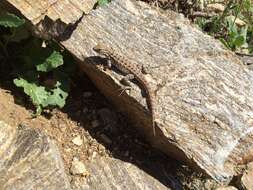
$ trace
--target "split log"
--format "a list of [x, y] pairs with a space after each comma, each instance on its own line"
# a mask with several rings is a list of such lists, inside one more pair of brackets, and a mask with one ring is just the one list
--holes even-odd
[[[115, 0], [111, 3], [94, 11], [82, 17], [74, 10], [69, 14], [64, 14], [70, 10], [63, 11], [57, 6], [51, 5], [49, 10], [54, 10], [61, 21], [69, 26], [75, 26], [68, 38], [61, 35], [66, 33], [60, 32], [57, 38], [63, 46], [67, 49], [79, 60], [84, 61], [80, 65], [83, 70], [107, 98], [132, 120], [136, 127], [153, 145], [169, 155], [189, 163], [202, 169], [213, 178], [220, 182], [229, 182], [235, 172], [235, 167], [247, 154], [252, 147], [253, 97], [253, 84], [252, 71], [248, 70], [233, 53], [225, 49], [220, 42], [201, 32], [197, 27], [193, 26], [183, 16], [170, 11], [164, 12], [150, 7], [146, 4], [129, 0]], [[103, 42], [117, 49], [130, 59], [150, 69], [147, 78], [153, 87], [163, 83], [166, 85], [157, 92], [156, 102], [157, 112], [159, 113], [157, 135], [153, 136], [150, 116], [147, 109], [145, 99], [141, 96], [140, 89], [134, 85], [130, 95], [126, 92], [119, 96], [120, 83], [118, 82], [121, 76], [113, 71], [104, 71], [101, 67], [94, 64], [97, 60], [96, 54], [91, 49], [99, 42]], [[32, 5], [39, 2], [30, 2], [30, 8], [22, 7], [23, 1], [5, 0], [20, 10], [22, 14], [44, 34], [55, 37], [55, 33], [48, 32], [58, 27], [53, 24], [49, 25], [45, 24], [48, 20], [55, 21], [55, 17], [50, 16], [47, 10]], [[31, 18], [31, 11], [35, 12], [41, 17]], [[63, 21], [71, 20], [72, 25]], [[71, 3], [71, 1], [61, 1], [61, 3]], [[43, 19], [47, 14], [47, 19]]]

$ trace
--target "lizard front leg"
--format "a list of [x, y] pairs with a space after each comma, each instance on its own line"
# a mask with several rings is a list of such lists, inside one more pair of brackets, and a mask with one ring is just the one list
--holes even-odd
[[131, 80], [132, 80], [134, 79], [134, 75], [132, 74], [128, 74], [125, 76], [120, 80], [121, 84], [123, 84], [123, 85], [131, 87], [130, 79]]
[[129, 90], [129, 94], [131, 91], [131, 85], [130, 80], [134, 79], [134, 75], [132, 74], [127, 74], [127, 75], [123, 77], [120, 81], [120, 83], [124, 85], [124, 88], [120, 89], [122, 90], [120, 94], [121, 95], [124, 91]]
[[112, 63], [111, 59], [105, 58], [106, 60], [105, 59], [106, 63], [107, 64], [103, 65], [103, 70], [106, 71], [106, 70], [111, 68], [112, 67]]
[[150, 68], [147, 67], [143, 65], [141, 67], [141, 72], [144, 74], [149, 74], [150, 72]]

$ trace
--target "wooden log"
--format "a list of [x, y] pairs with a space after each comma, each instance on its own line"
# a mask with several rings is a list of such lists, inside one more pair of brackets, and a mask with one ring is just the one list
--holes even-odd
[[[193, 26], [183, 16], [170, 11], [164, 12], [154, 9], [143, 3], [130, 0], [116, 0], [111, 3], [94, 11], [80, 19], [76, 19], [75, 26], [68, 38], [58, 38], [65, 47], [78, 59], [84, 62], [79, 64], [83, 70], [107, 98], [132, 120], [136, 127], [153, 145], [169, 155], [202, 169], [217, 181], [228, 183], [235, 173], [234, 169], [239, 161], [252, 148], [253, 96], [253, 84], [252, 71], [248, 70], [233, 53], [225, 49], [220, 42], [201, 32], [197, 27]], [[119, 96], [120, 83], [118, 82], [121, 76], [112, 70], [104, 71], [101, 66], [96, 66], [97, 56], [92, 49], [98, 42], [103, 42], [120, 51], [131, 60], [147, 67], [150, 71], [147, 77], [153, 87], [165, 82], [165, 86], [157, 92], [157, 109], [159, 116], [157, 135], [153, 136], [150, 116], [144, 99], [141, 95], [140, 90], [135, 84], [130, 94], [126, 92]], [[28, 15], [31, 15], [31, 10], [25, 8], [20, 11], [43, 33], [47, 33], [48, 29], [44, 27], [43, 20], [39, 22], [29, 19]], [[16, 7], [22, 7], [22, 1], [6, 0]], [[35, 5], [32, 11], [46, 14], [46, 10], [40, 10]], [[59, 14], [60, 21], [67, 20], [68, 14]], [[50, 6], [57, 11], [58, 7]], [[73, 11], [71, 18], [77, 12]], [[47, 15], [52, 20], [56, 19]], [[31, 1], [30, 4], [37, 3]]]

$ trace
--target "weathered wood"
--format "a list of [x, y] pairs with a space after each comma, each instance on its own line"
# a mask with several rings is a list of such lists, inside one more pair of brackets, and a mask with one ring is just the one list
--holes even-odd
[[[85, 61], [81, 65], [84, 71], [94, 82], [99, 89], [121, 110], [129, 115], [143, 135], [156, 147], [177, 159], [184, 160], [203, 169], [216, 180], [222, 182], [228, 182], [235, 173], [234, 168], [241, 157], [245, 155], [252, 145], [252, 141], [253, 101], [253, 85], [252, 71], [248, 70], [234, 54], [224, 48], [221, 43], [204, 34], [180, 15], [172, 12], [162, 13], [142, 3], [129, 0], [116, 0], [106, 6], [98, 9], [83, 17], [69, 39], [61, 42], [68, 50], [80, 60]], [[93, 66], [96, 60], [92, 47], [98, 42], [102, 42], [120, 50], [130, 59], [149, 68], [150, 72], [148, 78], [153, 86], [166, 81], [165, 86], [157, 92], [157, 109], [159, 113], [158, 135], [153, 137], [150, 117], [147, 111], [145, 101], [142, 97], [139, 89], [135, 84], [130, 95], [126, 93], [119, 96], [120, 85], [118, 80], [121, 76], [113, 71], [105, 71], [100, 67]], [[23, 9], [22, 15], [30, 15], [30, 11]], [[16, 8], [22, 2], [11, 2]], [[67, 17], [66, 13], [60, 16]], [[41, 26], [41, 31], [46, 32]]]

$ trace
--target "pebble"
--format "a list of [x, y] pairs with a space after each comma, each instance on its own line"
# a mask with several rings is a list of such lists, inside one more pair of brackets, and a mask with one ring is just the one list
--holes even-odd
[[72, 143], [78, 146], [81, 146], [83, 143], [83, 141], [80, 135], [76, 136], [72, 141]]
[[104, 146], [101, 144], [99, 144], [98, 147], [99, 152], [104, 152], [106, 150]]
[[82, 111], [83, 115], [84, 114], [88, 112], [88, 108], [84, 107]]
[[207, 8], [209, 11], [219, 12], [223, 12], [225, 9], [224, 5], [217, 3], [211, 3], [213, 4], [209, 4], [208, 3]]
[[246, 190], [253, 190], [253, 162], [251, 162], [247, 165], [247, 169], [245, 170], [241, 179], [241, 184], [244, 188]]
[[219, 187], [215, 190], [237, 190], [237, 188], [233, 186], [221, 186], [223, 187]]
[[230, 18], [232, 21], [235, 20], [235, 24], [242, 27], [243, 26], [247, 25], [246, 24], [244, 21], [238, 18], [234, 18], [236, 17], [232, 15], [231, 15], [226, 18]]
[[93, 128], [95, 128], [99, 126], [99, 124], [98, 120], [94, 120], [94, 122], [93, 120], [91, 124]]
[[91, 159], [95, 159], [97, 155], [97, 152], [94, 151], [92, 154]]
[[84, 98], [88, 98], [92, 96], [92, 92], [84, 92], [83, 95]]
[[89, 140], [88, 140], [86, 136], [83, 136], [83, 143], [86, 144], [87, 144]]
[[99, 116], [99, 117], [102, 121], [104, 125], [106, 125], [110, 124], [114, 121], [116, 121], [116, 120], [113, 114], [110, 110], [106, 108], [101, 108], [103, 109], [98, 110], [98, 112], [97, 112]]
[[129, 157], [129, 151], [126, 151], [124, 154], [125, 157]]
[[79, 175], [88, 176], [89, 174], [83, 162], [79, 161], [78, 159], [74, 157], [72, 161], [70, 170], [71, 174], [75, 175]]

